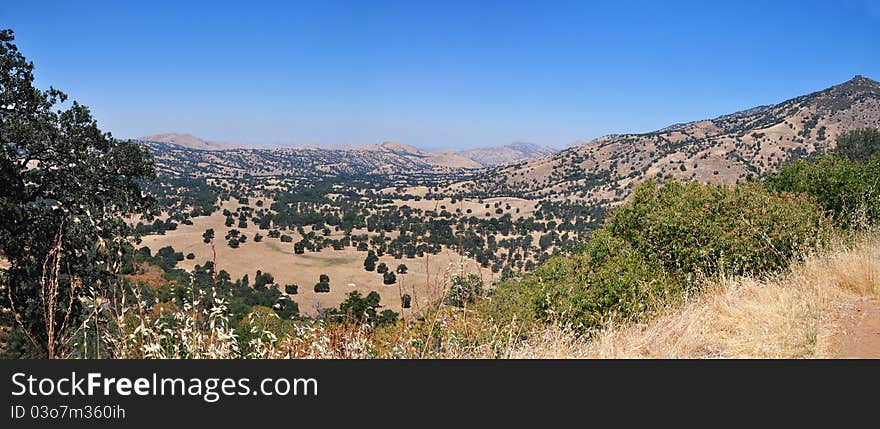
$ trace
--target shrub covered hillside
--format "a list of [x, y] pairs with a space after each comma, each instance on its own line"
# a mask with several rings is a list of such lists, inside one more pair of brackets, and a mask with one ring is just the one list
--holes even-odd
[[802, 193], [812, 196], [842, 228], [859, 228], [880, 222], [880, 131], [873, 129], [857, 129], [840, 135], [834, 153], [809, 160], [801, 160], [783, 167], [767, 179], [768, 186], [773, 190]]
[[790, 165], [782, 167], [778, 172], [770, 176], [767, 183], [769, 188], [780, 191], [801, 193], [812, 196], [836, 223], [845, 228], [860, 227], [875, 223], [880, 219], [880, 162], [876, 159], [864, 162], [855, 161], [833, 155], [826, 155], [810, 161], [800, 160]]
[[819, 206], [807, 195], [774, 192], [754, 183], [732, 187], [670, 181], [662, 184], [650, 181], [639, 186], [627, 202], [614, 210], [603, 226], [591, 239], [582, 253], [569, 257], [556, 257], [522, 280], [501, 283], [487, 306], [495, 316], [516, 312], [524, 320], [559, 320], [583, 329], [601, 326], [610, 318], [625, 317], [645, 310], [658, 301], [676, 297], [698, 284], [698, 279], [721, 275], [752, 275], [776, 272], [787, 267], [793, 259], [823, 242], [830, 235], [831, 225]]
[[484, 311], [499, 319], [516, 315], [519, 320], [561, 322], [582, 331], [602, 326], [612, 319], [633, 316], [694, 289], [709, 279], [721, 276], [764, 276], [777, 273], [828, 241], [836, 229], [866, 228], [880, 221], [880, 163], [876, 130], [856, 130], [839, 136], [837, 153], [797, 161], [772, 174], [765, 183], [747, 183], [730, 187], [671, 181], [660, 183], [650, 181], [640, 184], [626, 202], [613, 210], [603, 226], [593, 236], [581, 254], [553, 259], [528, 276], [499, 284], [492, 298], [484, 301]]

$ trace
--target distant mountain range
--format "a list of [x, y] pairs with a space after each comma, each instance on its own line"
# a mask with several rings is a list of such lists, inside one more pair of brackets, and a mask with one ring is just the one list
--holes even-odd
[[473, 169], [504, 164], [553, 153], [554, 149], [529, 143], [514, 143], [502, 146], [467, 149], [447, 149], [436, 151], [423, 150], [413, 146], [395, 142], [384, 142], [380, 144], [367, 146], [347, 145], [304, 145], [287, 148], [271, 147], [233, 143], [220, 143], [205, 140], [190, 134], [166, 133], [136, 138], [138, 141], [164, 144], [172, 148], [188, 149], [202, 151], [227, 151], [244, 149], [258, 151], [281, 151], [287, 153], [306, 153], [312, 151], [325, 151], [339, 155], [346, 151], [345, 157], [356, 156], [360, 153], [382, 154], [412, 160], [412, 164], [455, 169]]
[[154, 142], [165, 143], [185, 148], [200, 150], [222, 150], [254, 147], [250, 145], [231, 143], [221, 143], [204, 140], [190, 134], [167, 133], [140, 137], [134, 140]]

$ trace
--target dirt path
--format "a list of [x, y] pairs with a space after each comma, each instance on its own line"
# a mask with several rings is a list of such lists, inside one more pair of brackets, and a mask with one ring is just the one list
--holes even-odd
[[835, 357], [842, 358], [867, 359], [880, 359], [880, 299], [861, 299], [841, 309], [837, 319], [837, 325], [841, 328], [831, 341], [836, 353]]

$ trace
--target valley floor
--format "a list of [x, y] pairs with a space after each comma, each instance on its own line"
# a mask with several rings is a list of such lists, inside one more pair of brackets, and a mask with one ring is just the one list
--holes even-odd
[[580, 340], [558, 328], [549, 328], [510, 348], [506, 355], [511, 358], [880, 358], [880, 242], [877, 235], [865, 236], [852, 246], [810, 258], [794, 267], [791, 272], [769, 280], [732, 279], [715, 283], [702, 292], [679, 304], [663, 309], [657, 317], [643, 323], [624, 323], [610, 327], [594, 336], [592, 340]]
[[[211, 215], [193, 218], [193, 225], [181, 225], [166, 234], [144, 236], [141, 245], [150, 247], [154, 253], [165, 246], [171, 246], [177, 251], [193, 254], [194, 258], [181, 261], [176, 266], [192, 272], [195, 265], [213, 261], [217, 267], [230, 273], [234, 280], [248, 274], [252, 280], [258, 270], [271, 273], [281, 289], [286, 283], [299, 285], [299, 293], [289, 297], [298, 304], [300, 314], [315, 317], [324, 309], [336, 307], [354, 290], [366, 295], [373, 290], [381, 295], [383, 309], [391, 309], [405, 317], [439, 299], [449, 278], [457, 274], [478, 274], [488, 285], [497, 278], [491, 270], [484, 269], [471, 258], [466, 257], [446, 247], [439, 254], [397, 259], [387, 254], [380, 257], [376, 264], [383, 262], [393, 269], [403, 263], [409, 268], [407, 274], [400, 275], [395, 285], [384, 285], [381, 273], [365, 271], [363, 263], [367, 253], [348, 246], [342, 250], [325, 249], [320, 252], [309, 252], [294, 255], [293, 242], [287, 243], [268, 237], [257, 243], [252, 238], [257, 234], [268, 234], [252, 223], [245, 227], [228, 227], [224, 225], [225, 217], [219, 210]], [[239, 230], [251, 239], [234, 249], [229, 247], [223, 238], [231, 228]], [[327, 293], [316, 293], [313, 288], [321, 273], [330, 276], [331, 291]], [[216, 231], [217, 238], [212, 246], [204, 243], [202, 234], [209, 228]], [[410, 294], [414, 299], [413, 308], [401, 308], [402, 294]], [[235, 202], [226, 202], [221, 206], [234, 212], [240, 205]], [[302, 237], [294, 231], [283, 231], [298, 242]], [[329, 238], [341, 239], [344, 234], [340, 231], [334, 231]], [[367, 234], [368, 230], [355, 230], [354, 234]]]

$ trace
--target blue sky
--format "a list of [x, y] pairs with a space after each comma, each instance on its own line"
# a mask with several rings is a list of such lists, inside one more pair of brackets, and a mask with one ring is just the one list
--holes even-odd
[[857, 73], [880, 80], [880, 0], [759, 2], [513, 1], [422, 2], [338, 1], [293, 2], [71, 1], [46, 2], [5, 0], [0, 6], [0, 27], [14, 28], [20, 49], [36, 64], [38, 86], [53, 85], [92, 108], [102, 127], [120, 138], [167, 132], [188, 132], [212, 140], [275, 144], [338, 143], [372, 144], [390, 139], [426, 148], [483, 146], [522, 141], [559, 146], [609, 133], [650, 131], [677, 122], [695, 120], [780, 101], [845, 81]]

